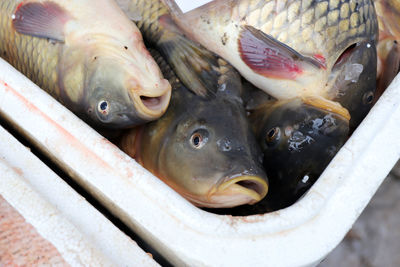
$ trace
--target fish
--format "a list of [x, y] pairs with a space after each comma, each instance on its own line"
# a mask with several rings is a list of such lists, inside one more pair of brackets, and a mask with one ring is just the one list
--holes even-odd
[[395, 0], [373, 0], [376, 10], [377, 16], [379, 24], [379, 40], [385, 39], [390, 36], [391, 37], [395, 37], [397, 40], [400, 36], [400, 5], [399, 1]]
[[388, 38], [383, 40], [379, 41], [377, 48], [378, 54], [378, 60], [377, 77], [378, 81], [377, 88], [377, 94], [378, 96], [382, 95], [385, 90], [389, 86], [400, 70], [400, 50], [399, 41], [392, 39]]
[[328, 112], [323, 108], [319, 108], [298, 98], [286, 100], [277, 100], [250, 84], [246, 84], [247, 92], [244, 96], [245, 106], [250, 114], [250, 120], [264, 155], [264, 168], [270, 180], [270, 193], [258, 206], [265, 210], [277, 210], [291, 205], [305, 193], [315, 182], [323, 171], [351, 134], [365, 117], [373, 105], [376, 95], [376, 86], [377, 52], [373, 42], [364, 41], [355, 44], [346, 50], [335, 65], [328, 79], [332, 94], [330, 98], [348, 110], [351, 115], [350, 119], [335, 112]]
[[268, 191], [268, 179], [262, 167], [262, 155], [250, 127], [240, 96], [242, 88], [239, 74], [223, 60], [219, 60], [219, 77], [217, 82], [219, 86], [212, 93], [205, 96], [196, 94], [184, 86], [161, 56], [152, 52], [163, 72], [173, 86], [171, 101], [166, 113], [158, 120], [130, 130], [124, 133], [119, 144], [122, 150], [135, 159], [143, 166], [192, 203], [199, 207], [216, 208], [226, 208], [246, 204], [253, 204], [264, 198]]
[[377, 90], [377, 52], [374, 42], [364, 41], [355, 44], [346, 51], [338, 61], [331, 72], [329, 82], [332, 83], [331, 90], [332, 94], [331, 98], [349, 111], [351, 117], [349, 122], [350, 132], [351, 134], [366, 116], [375, 103], [379, 96]]
[[215, 70], [218, 66], [218, 56], [208, 50], [199, 44], [187, 38], [184, 33], [174, 22], [167, 6], [160, 0], [116, 0], [117, 3], [133, 22], [134, 21], [142, 33], [146, 42], [151, 46], [157, 49], [169, 64], [185, 87], [193, 91], [199, 95], [204, 95], [214, 90], [215, 84], [213, 84], [218, 78], [218, 74]]
[[249, 118], [264, 156], [263, 165], [269, 179], [269, 192], [262, 205], [271, 210], [278, 210], [289, 206], [299, 199], [315, 182], [328, 164], [349, 137], [349, 120], [335, 112], [328, 113], [324, 110], [304, 102], [300, 99], [292, 100], [276, 100], [270, 99], [250, 112]]
[[377, 46], [378, 56], [378, 95], [382, 94], [400, 70], [400, 49], [399, 45], [400, 39], [400, 3], [395, 0], [388, 0], [384, 1], [380, 0], [374, 0], [379, 26], [379, 41]]
[[340, 56], [351, 46], [362, 41], [368, 41], [376, 44], [378, 36], [378, 24], [373, 2], [369, 0], [344, 1], [332, 0], [313, 1], [287, 0], [276, 1], [270, 0], [251, 1], [247, 0], [216, 0], [194, 10], [184, 13], [180, 12], [173, 1], [166, 1], [176, 23], [188, 36], [231, 63], [241, 74], [245, 78], [254, 85], [279, 100], [283, 100], [299, 98], [304, 99], [310, 104], [316, 99], [315, 106], [321, 108], [323, 104], [327, 110], [336, 106], [338, 115], [344, 112], [340, 105], [334, 105], [329, 97], [332, 89], [327, 86], [330, 74]]
[[166, 111], [171, 95], [171, 87], [167, 80], [163, 78], [159, 67], [146, 49], [140, 32], [136, 26], [123, 12], [114, 1], [108, 0], [86, 1], [72, 0], [67, 2], [59, 0], [29, 1], [3, 0], [0, 4], [0, 56], [46, 91], [78, 116], [93, 126], [108, 129], [121, 129], [133, 127], [158, 118]]

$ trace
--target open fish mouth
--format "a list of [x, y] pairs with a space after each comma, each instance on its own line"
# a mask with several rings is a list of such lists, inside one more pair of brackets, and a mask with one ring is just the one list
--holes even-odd
[[134, 99], [135, 107], [139, 116], [143, 117], [144, 119], [151, 120], [157, 119], [163, 115], [167, 109], [171, 96], [171, 90], [166, 90], [163, 94], [156, 96], [146, 96], [148, 95], [135, 96]]
[[246, 204], [254, 204], [256, 203], [265, 197], [268, 191], [268, 185], [265, 179], [257, 176], [240, 176], [229, 180], [211, 189], [207, 196], [207, 202], [202, 204], [202, 206], [212, 208], [228, 208]]

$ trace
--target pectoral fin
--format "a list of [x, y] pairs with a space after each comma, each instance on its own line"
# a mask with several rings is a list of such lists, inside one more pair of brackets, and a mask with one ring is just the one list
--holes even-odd
[[67, 12], [62, 7], [55, 3], [50, 1], [45, 2], [34, 2], [22, 3], [18, 5], [12, 17], [12, 23], [15, 30], [19, 33], [33, 36], [41, 38], [47, 38], [55, 41], [64, 42], [64, 24], [71, 18]]
[[249, 25], [243, 26], [238, 40], [239, 52], [241, 57], [245, 64], [255, 72], [269, 78], [288, 79], [294, 79], [303, 72], [303, 63], [309, 64], [317, 69], [322, 68], [326, 68], [322, 60], [318, 58], [308, 57], [302, 55], [290, 47], [267, 34]]

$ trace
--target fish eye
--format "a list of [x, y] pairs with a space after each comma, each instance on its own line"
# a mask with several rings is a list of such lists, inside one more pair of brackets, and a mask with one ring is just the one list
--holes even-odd
[[196, 133], [193, 133], [190, 139], [190, 142], [193, 148], [194, 147], [195, 149], [199, 149], [201, 148], [206, 144], [207, 140], [207, 139], [204, 135], [199, 132], [194, 132]]
[[363, 103], [366, 104], [371, 104], [373, 102], [374, 98], [374, 93], [371, 91], [368, 92], [363, 95]]
[[281, 131], [279, 127], [275, 127], [271, 129], [266, 133], [265, 140], [268, 145], [272, 145], [276, 143], [280, 138]]
[[109, 112], [109, 105], [107, 101], [105, 100], [103, 100], [98, 103], [98, 111], [104, 115], [107, 115]]

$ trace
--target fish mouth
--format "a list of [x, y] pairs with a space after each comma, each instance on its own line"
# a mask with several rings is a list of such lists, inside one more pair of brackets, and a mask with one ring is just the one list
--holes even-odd
[[265, 197], [268, 191], [268, 185], [265, 179], [258, 176], [240, 176], [229, 180], [223, 183], [212, 188], [207, 195], [206, 200], [208, 200], [201, 203], [197, 202], [197, 204], [201, 204], [201, 206], [211, 208], [229, 208], [241, 205], [248, 204], [254, 204], [256, 203]]
[[163, 94], [154, 96], [150, 95], [134, 95], [134, 104], [138, 114], [142, 117], [147, 120], [152, 120], [156, 119], [160, 117], [164, 114], [168, 107], [170, 101], [171, 95], [171, 90], [166, 90]]
[[[171, 96], [171, 91], [167, 90], [165, 93], [159, 96], [141, 96], [133, 95], [133, 104], [128, 111], [126, 107], [117, 103], [113, 103], [112, 116], [103, 117], [97, 110], [96, 115], [97, 113], [96, 119], [98, 122], [97, 124], [105, 128], [114, 129], [120, 129], [131, 128], [157, 119], [164, 114], [168, 107]], [[131, 95], [129, 95], [129, 99], [132, 99]]]
[[349, 121], [351, 117], [349, 112], [346, 108], [342, 107], [339, 103], [327, 100], [320, 97], [307, 96], [302, 98], [303, 103], [304, 103], [311, 106], [337, 114], [341, 116], [346, 120]]

